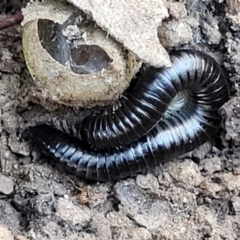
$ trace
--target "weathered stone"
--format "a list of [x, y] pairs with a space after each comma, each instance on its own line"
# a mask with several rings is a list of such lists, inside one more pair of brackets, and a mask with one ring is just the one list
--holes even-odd
[[97, 24], [105, 30], [128, 49], [135, 53], [140, 59], [151, 65], [160, 67], [165, 65], [166, 66], [170, 66], [170, 59], [165, 49], [160, 44], [157, 34], [157, 27], [161, 25], [162, 20], [169, 16], [166, 2], [164, 0], [160, 1], [150, 0], [120, 0], [116, 1], [94, 0], [67, 0], [71, 3], [86, 13], [90, 14]]
[[190, 160], [186, 160], [182, 162], [171, 162], [167, 165], [167, 169], [172, 178], [189, 186], [196, 186], [200, 184], [203, 180], [203, 178], [200, 172], [197, 164]]
[[13, 183], [12, 179], [1, 174], [0, 175], [0, 193], [7, 195], [11, 194], [13, 191]]

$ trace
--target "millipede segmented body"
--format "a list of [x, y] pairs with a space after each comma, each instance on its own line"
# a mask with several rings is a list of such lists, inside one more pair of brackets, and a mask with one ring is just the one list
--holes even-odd
[[[229, 94], [226, 79], [220, 67], [213, 58], [197, 51], [184, 50], [171, 52], [172, 68], [148, 68], [147, 71], [137, 84], [132, 93], [120, 102], [119, 107], [114, 114], [111, 110], [105, 115], [89, 118], [89, 123], [84, 125], [81, 131], [85, 137], [81, 140], [46, 125], [36, 126], [29, 129], [36, 147], [41, 148], [45, 153], [66, 164], [69, 169], [82, 178], [101, 181], [114, 180], [135, 175], [140, 172], [145, 172], [149, 169], [178, 155], [190, 151], [211, 139], [218, 129], [221, 123], [221, 117], [217, 111], [228, 98]], [[185, 92], [184, 103], [179, 110], [174, 110], [174, 106], [168, 107], [175, 96], [180, 92]], [[106, 146], [116, 146], [123, 145], [118, 149], [113, 147], [106, 149], [100, 149]]]
[[[188, 96], [190, 101], [207, 104], [211, 104], [212, 94], [214, 93], [215, 98], [222, 98], [221, 91], [219, 93], [217, 88], [222, 87], [223, 82], [217, 78], [224, 78], [220, 68], [214, 60], [209, 56], [197, 51], [185, 50], [187, 51], [176, 51], [169, 55], [173, 66], [170, 68], [150, 68], [142, 75], [137, 83], [130, 93], [126, 97], [122, 98], [111, 108], [105, 111], [101, 115], [91, 116], [83, 123], [80, 134], [82, 139], [98, 149], [115, 147], [127, 144], [139, 139], [139, 138], [147, 133], [159, 122], [171, 103], [178, 93], [185, 91]], [[215, 105], [214, 107], [218, 108], [220, 105]], [[208, 83], [209, 87], [206, 87]]]

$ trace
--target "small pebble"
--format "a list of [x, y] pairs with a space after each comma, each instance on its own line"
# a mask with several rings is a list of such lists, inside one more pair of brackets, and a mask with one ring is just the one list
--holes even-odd
[[220, 172], [222, 170], [222, 166], [221, 159], [217, 157], [213, 157], [215, 158], [211, 158], [205, 159], [201, 161], [201, 165], [202, 165], [205, 172], [209, 175], [211, 175], [216, 172]]
[[13, 191], [13, 183], [12, 179], [9, 178], [1, 174], [0, 175], [0, 193], [7, 195], [11, 194]]

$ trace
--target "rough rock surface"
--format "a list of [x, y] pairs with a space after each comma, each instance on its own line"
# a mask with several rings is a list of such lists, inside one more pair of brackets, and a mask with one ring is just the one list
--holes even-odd
[[4, 226], [0, 225], [0, 240], [12, 240], [14, 239], [12, 233]]
[[170, 20], [172, 21], [167, 21], [162, 23], [158, 30], [159, 37], [161, 40], [162, 45], [166, 48], [175, 47], [180, 45], [185, 44], [191, 41], [192, 39], [192, 33], [191, 28], [185, 21], [181, 20]]
[[170, 65], [170, 61], [166, 50], [162, 47], [158, 38], [157, 31], [158, 26], [160, 26], [163, 19], [167, 18], [169, 15], [166, 1], [144, 0], [121, 0], [117, 1], [93, 0], [84, 0], [80, 1], [76, 0], [70, 0], [68, 1], [83, 11], [90, 14], [97, 24], [105, 30], [117, 40], [122, 43], [127, 48], [136, 54], [141, 59], [151, 65], [158, 66], [160, 67]]
[[240, 27], [240, 1], [238, 0], [227, 0], [226, 2], [228, 7], [229, 13], [228, 12], [227, 16], [233, 24], [233, 27]]

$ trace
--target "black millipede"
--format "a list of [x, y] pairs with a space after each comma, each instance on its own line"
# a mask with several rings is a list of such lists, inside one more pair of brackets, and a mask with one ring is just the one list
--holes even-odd
[[[210, 104], [213, 92], [215, 97], [223, 97], [216, 91], [223, 83], [223, 79], [210, 83], [218, 77], [223, 78], [220, 67], [211, 57], [198, 51], [184, 50], [186, 51], [176, 51], [170, 54], [170, 58], [173, 66], [169, 68], [150, 68], [145, 71], [131, 91], [126, 96], [122, 98], [111, 108], [105, 111], [100, 115], [87, 117], [83, 124], [79, 132], [82, 139], [98, 149], [103, 148], [110, 148], [128, 144], [138, 139], [147, 133], [159, 122], [171, 103], [178, 93], [185, 91], [186, 96], [192, 96], [187, 100], [199, 102], [203, 101], [204, 104]], [[210, 86], [206, 89], [207, 84]], [[220, 107], [217, 105], [212, 107]]]
[[[149, 123], [149, 117], [143, 120], [144, 127], [148, 125], [150, 130], [147, 130], [147, 134], [140, 136], [138, 140], [125, 144], [130, 141], [129, 136], [126, 141], [122, 138], [124, 145], [118, 149], [114, 148], [104, 149], [92, 148], [87, 141], [81, 140], [60, 131], [52, 127], [45, 125], [40, 125], [30, 128], [30, 133], [35, 147], [42, 150], [51, 157], [52, 157], [67, 165], [68, 170], [85, 179], [101, 181], [110, 181], [135, 175], [141, 172], [145, 172], [162, 162], [165, 162], [173, 157], [190, 151], [211, 139], [218, 129], [221, 123], [221, 117], [217, 110], [228, 100], [229, 94], [227, 82], [222, 70], [215, 60], [205, 54], [195, 51], [184, 50], [171, 52], [172, 67], [159, 69], [151, 67], [145, 71], [149, 71], [145, 76], [146, 82], [143, 88], [139, 89], [144, 93], [138, 94], [144, 98], [148, 96], [144, 91], [150, 92], [154, 98], [149, 98], [143, 103], [142, 98], [133, 102], [125, 101], [131, 105], [119, 105], [127, 108], [125, 115], [120, 115], [125, 119], [130, 119], [133, 109], [134, 104], [140, 109], [147, 109], [147, 101], [150, 101], [150, 111], [160, 112], [163, 117], [154, 122]], [[183, 97], [185, 101], [180, 108], [177, 106], [175, 111], [173, 105], [169, 106], [172, 100], [180, 91], [184, 92]], [[139, 130], [138, 125], [134, 115], [131, 122], [132, 128], [131, 133]], [[166, 80], [162, 83], [155, 83], [154, 79], [147, 79], [148, 76], [159, 78], [159, 73], [161, 73], [162, 78]], [[123, 127], [122, 132], [115, 132], [117, 140], [118, 134], [127, 136], [128, 132]], [[123, 124], [122, 119], [117, 120], [113, 126], [118, 127]], [[160, 103], [165, 101], [168, 102], [168, 107]], [[96, 128], [91, 126], [88, 131], [94, 131]], [[169, 95], [168, 101], [164, 98]], [[108, 123], [103, 120], [103, 125]], [[107, 124], [105, 129], [109, 130]], [[96, 122], [95, 117], [92, 122]], [[95, 133], [91, 133], [93, 137]], [[129, 126], [126, 120], [125, 123]], [[105, 137], [105, 134], [100, 132]]]

